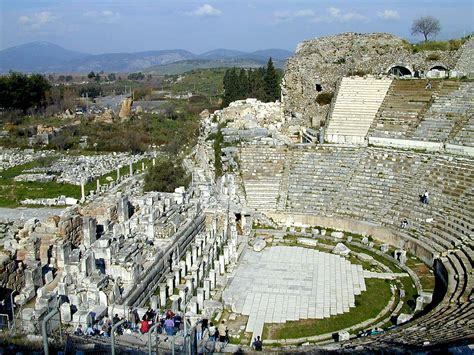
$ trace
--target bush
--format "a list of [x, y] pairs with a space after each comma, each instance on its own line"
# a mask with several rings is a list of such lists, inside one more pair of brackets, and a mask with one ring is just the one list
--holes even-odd
[[332, 92], [323, 92], [317, 95], [319, 96], [316, 97], [316, 101], [320, 106], [324, 106], [330, 104], [334, 95], [334, 93]]
[[435, 53], [431, 53], [425, 58], [429, 61], [436, 61], [440, 59], [440, 58], [439, 54]]
[[181, 186], [187, 187], [190, 183], [190, 179], [181, 165], [181, 162], [177, 162], [176, 166], [171, 160], [162, 160], [148, 170], [145, 176], [145, 181], [144, 190], [147, 191], [174, 192], [175, 189]]

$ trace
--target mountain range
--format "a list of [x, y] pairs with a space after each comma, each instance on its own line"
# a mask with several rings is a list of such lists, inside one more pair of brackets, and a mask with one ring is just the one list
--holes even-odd
[[196, 54], [182, 49], [162, 50], [126, 53], [89, 54], [72, 51], [50, 42], [33, 42], [9, 48], [0, 51], [0, 72], [15, 71], [49, 73], [86, 73], [92, 71], [119, 72], [132, 72], [143, 71], [167, 74], [174, 74], [198, 68], [229, 67], [254, 67], [264, 65], [270, 56], [277, 67], [282, 67], [284, 63], [293, 53], [282, 49], [268, 49], [251, 52], [246, 52], [228, 49], [217, 49], [200, 54]]

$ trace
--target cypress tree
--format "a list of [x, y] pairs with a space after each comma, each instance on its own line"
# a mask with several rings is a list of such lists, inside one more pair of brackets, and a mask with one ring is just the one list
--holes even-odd
[[273, 61], [270, 57], [268, 62], [264, 79], [265, 102], [272, 102], [280, 99], [280, 87], [277, 73], [273, 65]]
[[232, 101], [238, 100], [239, 96], [238, 76], [234, 67], [226, 72], [224, 79], [224, 89], [225, 91], [223, 101], [223, 107], [227, 107]]
[[245, 69], [241, 68], [239, 73], [238, 82], [238, 94], [239, 99], [245, 99], [250, 96], [248, 96], [249, 92], [248, 87], [249, 87], [247, 73]]

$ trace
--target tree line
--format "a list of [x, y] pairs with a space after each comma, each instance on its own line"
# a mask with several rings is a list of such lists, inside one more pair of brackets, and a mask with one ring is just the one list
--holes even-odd
[[36, 110], [44, 108], [47, 104], [46, 96], [48, 91], [51, 89], [51, 85], [45, 77], [39, 74], [28, 75], [11, 71], [8, 75], [0, 76], [0, 107], [7, 110], [20, 110], [24, 113], [26, 113], [28, 109], [34, 109]]
[[255, 98], [264, 102], [273, 102], [280, 99], [281, 92], [280, 89], [280, 84], [282, 76], [282, 72], [275, 69], [271, 57], [265, 67], [254, 69], [243, 69], [238, 70], [234, 68], [226, 70], [223, 81], [224, 89], [224, 94], [222, 106], [227, 107], [231, 102], [248, 98]]

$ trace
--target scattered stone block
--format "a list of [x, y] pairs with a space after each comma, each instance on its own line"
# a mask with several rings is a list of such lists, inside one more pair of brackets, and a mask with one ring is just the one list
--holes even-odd
[[253, 248], [253, 250], [257, 252], [261, 252], [266, 246], [266, 241], [262, 238], [257, 238], [254, 243]]
[[338, 243], [333, 249], [333, 253], [336, 254], [344, 256], [347, 256], [350, 252], [351, 251], [347, 246], [342, 243]]

